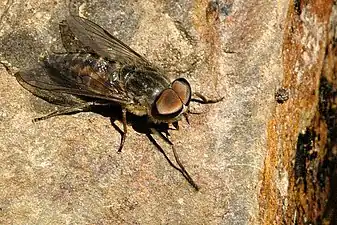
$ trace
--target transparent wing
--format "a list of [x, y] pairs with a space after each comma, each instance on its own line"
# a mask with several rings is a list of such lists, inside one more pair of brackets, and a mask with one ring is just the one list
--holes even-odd
[[99, 55], [113, 61], [118, 61], [124, 64], [138, 65], [142, 65], [152, 67], [152, 65], [143, 57], [129, 47], [121, 41], [116, 38], [109, 33], [98, 25], [91, 21], [81, 17], [72, 15], [67, 18], [67, 22], [71, 30], [75, 36], [77, 38], [86, 46], [90, 47], [92, 49]]
[[[78, 96], [88, 97], [95, 100], [100, 101], [108, 101], [112, 103], [123, 104], [130, 104], [131, 100], [122, 89], [120, 86], [117, 90], [114, 86], [112, 86], [104, 83], [97, 79], [90, 77], [91, 81], [91, 85], [89, 86], [85, 84], [71, 78], [71, 76], [64, 76], [60, 73], [52, 73], [44, 68], [40, 67], [42, 68], [21, 71], [15, 74], [16, 78], [21, 85], [26, 89], [36, 95], [45, 99], [53, 99], [53, 97], [58, 98], [62, 96], [61, 102], [66, 97], [71, 95]], [[60, 94], [64, 92], [64, 95]]]
[[96, 52], [89, 47], [90, 46], [85, 46], [83, 43], [78, 40], [70, 29], [68, 24], [66, 20], [64, 20], [59, 23], [59, 29], [61, 37], [62, 43], [64, 47], [67, 51], [69, 53], [76, 53], [83, 52], [90, 53], [94, 53]]

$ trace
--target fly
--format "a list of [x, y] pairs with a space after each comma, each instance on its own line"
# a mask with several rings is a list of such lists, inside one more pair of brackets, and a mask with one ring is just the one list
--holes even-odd
[[[98, 106], [120, 106], [122, 112], [121, 121], [123, 125], [123, 129], [120, 146], [118, 150], [120, 152], [124, 145], [127, 132], [127, 113], [142, 117], [146, 116], [147, 123], [153, 125], [150, 129], [151, 133], [159, 134], [164, 140], [172, 146], [175, 159], [178, 166], [173, 164], [155, 141], [151, 135], [147, 135], [165, 156], [169, 163], [183, 175], [194, 188], [198, 191], [198, 186], [192, 179], [179, 160], [173, 145], [168, 138], [168, 128], [170, 123], [177, 128], [178, 122], [184, 115], [187, 119], [189, 104], [193, 100], [191, 87], [188, 81], [182, 77], [171, 81], [162, 71], [122, 42], [113, 36], [101, 27], [88, 19], [72, 15], [60, 23], [60, 31], [63, 44], [67, 53], [55, 53], [44, 56], [41, 60], [41, 65], [33, 69], [23, 70], [15, 74], [17, 80], [22, 86], [33, 94], [51, 103], [65, 106], [67, 107], [33, 120], [34, 122], [61, 115], [71, 114], [79, 112], [89, 111]], [[200, 99], [195, 101], [206, 104], [218, 102], [223, 99], [208, 100], [200, 94], [195, 93]], [[165, 124], [167, 128], [163, 133], [158, 127]]]

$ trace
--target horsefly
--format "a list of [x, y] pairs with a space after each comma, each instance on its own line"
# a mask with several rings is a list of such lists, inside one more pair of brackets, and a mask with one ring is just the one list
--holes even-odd
[[[34, 119], [35, 122], [56, 116], [88, 111], [92, 111], [98, 107], [106, 107], [111, 110], [111, 107], [118, 106], [121, 110], [121, 121], [123, 125], [123, 129], [120, 146], [118, 150], [120, 152], [124, 145], [127, 132], [127, 113], [139, 117], [145, 117], [149, 128], [149, 138], [159, 148], [171, 165], [182, 174], [195, 189], [199, 189], [185, 169], [179, 159], [173, 144], [168, 138], [169, 124], [178, 127], [178, 122], [183, 116], [187, 117], [190, 102], [193, 101], [191, 87], [188, 81], [182, 77], [172, 81], [166, 77], [162, 71], [122, 42], [95, 23], [82, 17], [70, 15], [67, 20], [60, 22], [60, 31], [63, 44], [67, 52], [49, 54], [43, 57], [40, 64], [34, 68], [21, 71], [15, 74], [17, 81], [26, 89], [35, 95], [53, 104], [62, 105], [66, 107], [39, 118]], [[159, 134], [172, 147], [177, 166], [171, 162], [167, 156], [151, 135], [154, 133]], [[198, 102], [205, 104], [218, 102], [223, 99], [209, 100], [197, 93], [198, 99], [194, 99]], [[159, 129], [160, 125], [165, 125], [168, 129], [164, 131]]]

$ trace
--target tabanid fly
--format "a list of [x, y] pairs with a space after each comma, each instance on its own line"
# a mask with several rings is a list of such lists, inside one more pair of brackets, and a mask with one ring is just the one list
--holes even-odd
[[[197, 191], [199, 187], [192, 179], [179, 160], [173, 145], [168, 138], [168, 131], [164, 132], [156, 128], [160, 125], [172, 125], [177, 128], [178, 122], [183, 116], [187, 118], [190, 101], [193, 101], [191, 87], [188, 81], [182, 77], [171, 81], [164, 72], [125, 44], [110, 34], [100, 26], [89, 20], [78, 16], [72, 15], [60, 23], [60, 31], [63, 44], [67, 53], [52, 53], [43, 57], [39, 65], [32, 69], [23, 70], [15, 74], [18, 82], [26, 89], [35, 95], [51, 103], [66, 106], [66, 107], [39, 118], [34, 119], [35, 122], [56, 116], [86, 111], [92, 111], [92, 107], [103, 106], [120, 106], [122, 114], [121, 119], [123, 126], [121, 142], [118, 152], [122, 150], [127, 132], [127, 114], [143, 117], [145, 116], [151, 133], [157, 133], [172, 146], [173, 152], [178, 166], [174, 165], [165, 155], [171, 165], [181, 173]], [[198, 93], [194, 93], [200, 99], [195, 99], [200, 103], [215, 103], [222, 99], [208, 100]]]

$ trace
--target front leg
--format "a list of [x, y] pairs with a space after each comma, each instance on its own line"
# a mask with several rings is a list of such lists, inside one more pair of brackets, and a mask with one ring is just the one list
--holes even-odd
[[215, 99], [209, 99], [204, 96], [200, 93], [198, 92], [194, 92], [193, 95], [194, 95], [199, 98], [201, 99], [198, 99], [192, 98], [191, 101], [197, 102], [201, 104], [211, 104], [219, 102], [223, 100], [225, 98], [223, 97]]

